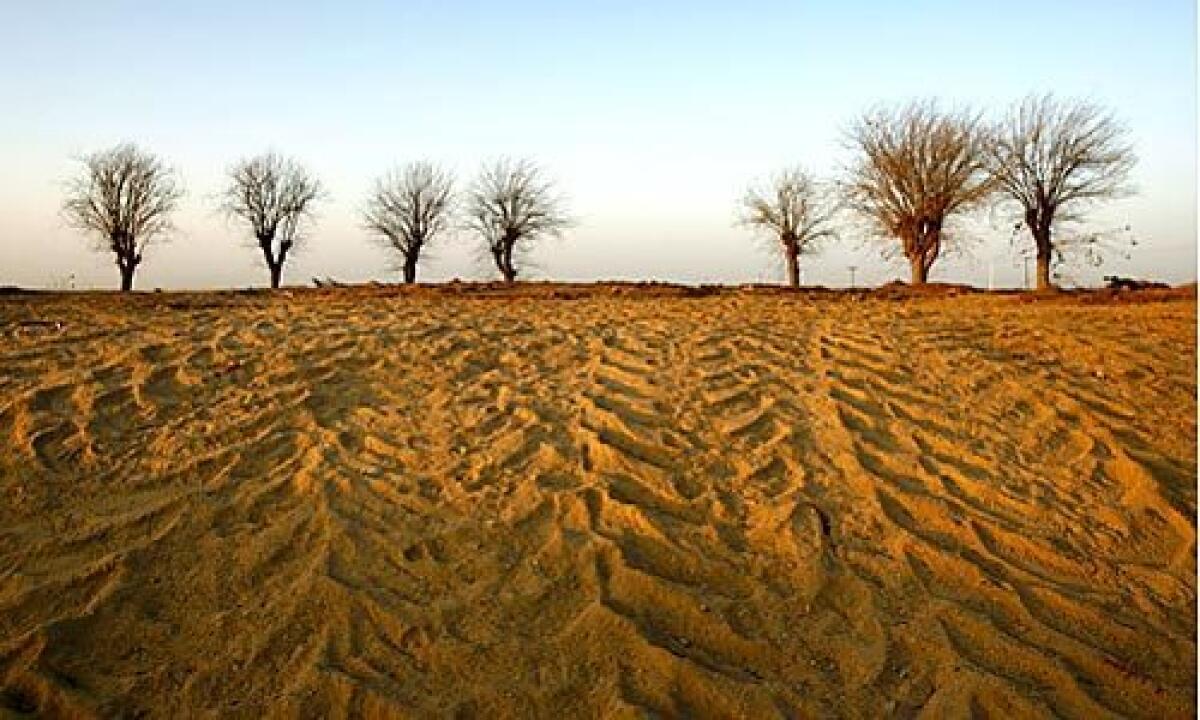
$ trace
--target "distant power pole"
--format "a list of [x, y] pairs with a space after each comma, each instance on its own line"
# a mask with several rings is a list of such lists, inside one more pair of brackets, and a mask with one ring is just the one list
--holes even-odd
[[858, 267], [854, 265], [850, 265], [848, 268], [850, 276], [850, 287], [851, 289], [855, 288], [855, 274]]
[[1019, 255], [1022, 263], [1023, 279], [1023, 286], [1027, 291], [1030, 287], [1029, 274], [1028, 270], [1029, 262], [1032, 258], [1028, 250], [1022, 250]]

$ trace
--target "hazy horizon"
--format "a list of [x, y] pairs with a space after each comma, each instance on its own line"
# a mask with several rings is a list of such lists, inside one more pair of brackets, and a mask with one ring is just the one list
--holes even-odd
[[[349, 282], [398, 279], [390, 258], [361, 228], [357, 213], [373, 180], [398, 164], [425, 158], [451, 169], [464, 187], [483, 162], [500, 156], [533, 158], [557, 183], [578, 223], [562, 240], [546, 242], [534, 255], [533, 280], [631, 279], [731, 283], [780, 280], [783, 272], [763, 242], [733, 222], [746, 185], [794, 163], [830, 179], [846, 159], [841, 130], [871, 105], [930, 97], [996, 114], [1031, 92], [1098, 101], [1128, 125], [1139, 161], [1132, 178], [1138, 194], [1097, 208], [1093, 228], [1130, 225], [1139, 244], [1129, 261], [1112, 256], [1102, 268], [1073, 267], [1074, 280], [1087, 284], [1111, 273], [1181, 282], [1196, 280], [1195, 16], [1193, 3], [1165, 2], [1144, 8], [1115, 3], [999, 3], [983, 6], [928, 2], [902, 8], [879, 2], [833, 7], [762, 2], [736, 5], [664, 3], [652, 9], [631, 3], [585, 8], [526, 2], [496, 8], [473, 4], [340, 5], [310, 2], [257, 6], [113, 3], [45, 3], [11, 8], [0, 56], [10, 71], [0, 82], [8, 107], [0, 119], [0, 142], [12, 168], [0, 182], [0, 285], [47, 286], [116, 287], [119, 281], [111, 255], [99, 253], [59, 215], [64, 182], [78, 172], [77, 156], [131, 140], [178, 168], [188, 193], [175, 220], [180, 231], [167, 243], [153, 246], [136, 277], [139, 290], [263, 286], [268, 273], [242, 230], [213, 210], [229, 164], [272, 148], [310, 167], [330, 193], [308, 246], [285, 267], [284, 283], [305, 285], [313, 275]], [[969, 255], [939, 260], [930, 280], [1020, 286], [1023, 272], [1008, 229], [984, 219], [969, 226], [979, 238]], [[803, 262], [807, 284], [844, 285], [854, 264], [859, 285], [907, 277], [907, 270], [849, 231], [840, 242]], [[463, 236], [433, 247], [420, 266], [420, 281], [492, 278], [495, 271], [477, 260], [472, 239]]]

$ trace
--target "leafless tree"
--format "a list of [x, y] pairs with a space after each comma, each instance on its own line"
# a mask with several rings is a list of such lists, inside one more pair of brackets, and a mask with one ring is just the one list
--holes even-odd
[[771, 234], [778, 243], [784, 258], [789, 286], [799, 287], [799, 256], [817, 251], [820, 241], [834, 236], [831, 222], [836, 209], [825, 189], [800, 167], [787, 169], [777, 174], [766, 187], [756, 186], [749, 189], [742, 201], [739, 221], [742, 225]]
[[378, 236], [384, 245], [399, 254], [405, 283], [413, 283], [416, 279], [417, 265], [422, 251], [427, 244], [450, 227], [453, 195], [453, 180], [450, 174], [426, 162], [416, 162], [392, 172], [377, 181], [367, 201], [363, 214], [366, 229]]
[[572, 223], [563, 210], [563, 202], [553, 191], [552, 185], [544, 179], [538, 167], [528, 160], [514, 161], [502, 159], [483, 168], [466, 196], [466, 227], [481, 238], [488, 253], [506, 282], [514, 282], [518, 274], [517, 259], [536, 241], [548, 236], [557, 237]]
[[70, 182], [63, 206], [64, 215], [73, 226], [97, 239], [96, 251], [114, 253], [121, 277], [121, 291], [132, 291], [134, 273], [143, 260], [146, 247], [152, 240], [166, 236], [174, 228], [170, 218], [184, 193], [176, 173], [164, 165], [156, 156], [128, 143], [82, 157], [84, 168], [81, 176]]
[[284, 158], [272, 151], [253, 158], [239, 161], [229, 171], [230, 183], [224, 194], [222, 208], [229, 217], [239, 219], [249, 224], [257, 246], [262, 252], [270, 273], [271, 288], [279, 288], [283, 267], [289, 254], [303, 240], [305, 227], [314, 220], [315, 203], [324, 196], [321, 185], [309, 172], [293, 160]]
[[1126, 180], [1136, 161], [1132, 148], [1127, 141], [1127, 129], [1108, 112], [1094, 104], [1082, 101], [1060, 101], [1050, 95], [1028, 97], [1014, 106], [1006, 117], [992, 128], [992, 137], [986, 147], [986, 159], [1003, 201], [1019, 207], [1020, 221], [1032, 235], [1036, 249], [1038, 290], [1052, 288], [1051, 267], [1084, 240], [1082, 246], [1088, 257], [1096, 257], [1097, 244], [1104, 234], [1088, 234], [1059, 239], [1055, 232], [1060, 225], [1083, 220], [1082, 212], [1093, 203], [1122, 196], [1129, 192]]
[[955, 214], [980, 206], [993, 191], [983, 155], [987, 134], [981, 131], [978, 114], [967, 110], [942, 112], [934, 101], [922, 101], [891, 109], [875, 109], [865, 114], [849, 131], [849, 147], [856, 153], [842, 184], [846, 205], [867, 220], [876, 234], [901, 241], [901, 250], [910, 263], [912, 284], [924, 284], [930, 269], [947, 245], [947, 221]]

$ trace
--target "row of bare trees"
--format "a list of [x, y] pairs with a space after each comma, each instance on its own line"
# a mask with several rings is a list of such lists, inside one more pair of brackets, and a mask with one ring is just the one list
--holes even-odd
[[1036, 251], [1038, 289], [1052, 288], [1051, 269], [1079, 242], [1094, 257], [1102, 234], [1061, 235], [1060, 228], [1084, 220], [1084, 213], [1093, 203], [1122, 196], [1130, 191], [1126, 180], [1136, 160], [1124, 126], [1106, 109], [1086, 101], [1062, 101], [1048, 95], [1026, 97], [1000, 119], [988, 124], [979, 112], [967, 109], [944, 111], [933, 101], [914, 102], [897, 108], [876, 108], [864, 114], [846, 133], [853, 160], [833, 183], [819, 183], [799, 167], [778, 173], [766, 186], [752, 187], [741, 202], [740, 223], [770, 233], [783, 255], [790, 285], [799, 285], [799, 257], [819, 250], [821, 240], [834, 236], [834, 215], [845, 210], [866, 223], [868, 232], [908, 259], [913, 284], [924, 284], [933, 265], [956, 238], [950, 224], [965, 213], [988, 206], [1016, 215], [1016, 228], [1028, 231]]
[[[398, 256], [405, 282], [414, 283], [422, 251], [439, 236], [456, 227], [473, 232], [505, 281], [514, 283], [520, 271], [520, 260], [535, 242], [547, 236], [557, 236], [571, 224], [561, 199], [533, 162], [502, 159], [485, 166], [462, 199], [455, 196], [453, 176], [427, 162], [410, 163], [377, 180], [362, 210], [363, 226]], [[84, 157], [84, 172], [70, 184], [62, 210], [70, 223], [97, 241], [96, 250], [113, 253], [120, 272], [122, 290], [129, 291], [148, 244], [169, 234], [174, 228], [171, 218], [184, 194], [178, 174], [154, 155], [128, 143]], [[224, 215], [243, 224], [264, 260], [272, 288], [280, 287], [284, 266], [292, 251], [303, 242], [326, 193], [317, 178], [296, 161], [271, 152], [238, 162], [232, 167], [218, 207]]]
[[[1051, 268], [1071, 247], [1061, 227], [1079, 222], [1092, 203], [1125, 195], [1135, 158], [1124, 128], [1110, 112], [1090, 102], [1059, 100], [1050, 95], [1027, 97], [999, 120], [987, 123], [979, 112], [970, 109], [942, 110], [934, 100], [868, 111], [846, 131], [852, 160], [835, 182], [819, 182], [801, 168], [786, 169], [764, 185], [752, 187], [742, 200], [740, 222], [770, 234], [783, 254], [789, 285], [798, 286], [800, 257], [818, 251], [823, 241], [836, 236], [836, 215], [845, 211], [865, 222], [867, 232], [909, 261], [913, 285], [926, 283], [931, 267], [960, 236], [951, 225], [962, 215], [986, 206], [1015, 215], [1017, 228], [1029, 231], [1037, 254], [1037, 287], [1051, 288]], [[571, 224], [561, 198], [533, 162], [500, 160], [485, 166], [464, 194], [456, 193], [453, 175], [429, 163], [416, 161], [377, 180], [362, 210], [364, 228], [396, 254], [405, 282], [415, 282], [423, 250], [454, 228], [472, 232], [505, 281], [515, 282], [528, 249], [541, 238], [560, 235]], [[130, 290], [147, 243], [172, 231], [171, 217], [184, 194], [178, 176], [156, 157], [128, 144], [84, 157], [85, 172], [70, 186], [63, 210], [72, 223], [98, 240], [98, 249], [114, 253], [124, 290]], [[326, 196], [319, 181], [298, 163], [271, 152], [234, 164], [220, 204], [224, 214], [247, 227], [266, 264], [273, 289], [280, 285], [284, 264], [315, 218], [316, 204]], [[1100, 235], [1083, 235], [1085, 244], [1094, 244]]]
[[455, 228], [465, 229], [480, 239], [483, 250], [506, 282], [514, 282], [520, 271], [521, 260], [535, 242], [546, 237], [559, 236], [572, 223], [565, 211], [563, 200], [531, 161], [502, 159], [484, 167], [463, 198], [455, 197], [453, 175], [426, 162], [411, 163], [376, 181], [364, 211], [365, 227], [398, 255], [405, 282], [415, 282], [417, 266], [423, 249], [435, 238]]

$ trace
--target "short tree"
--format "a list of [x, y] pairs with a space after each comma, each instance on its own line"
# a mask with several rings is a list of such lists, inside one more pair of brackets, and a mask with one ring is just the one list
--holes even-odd
[[365, 229], [376, 235], [385, 246], [399, 254], [405, 283], [412, 283], [416, 281], [417, 266], [422, 250], [439, 235], [450, 227], [453, 195], [453, 179], [449, 174], [426, 162], [415, 162], [391, 173], [376, 182], [363, 211]]
[[551, 184], [543, 179], [537, 166], [528, 160], [512, 161], [502, 159], [484, 167], [466, 195], [466, 226], [478, 235], [505, 281], [512, 283], [520, 271], [518, 260], [537, 241], [548, 236], [559, 236], [572, 223], [564, 213], [562, 200], [554, 194]]
[[925, 284], [930, 268], [947, 247], [947, 220], [957, 213], [980, 206], [993, 191], [983, 157], [986, 134], [981, 131], [978, 115], [970, 111], [942, 112], [933, 101], [911, 103], [896, 109], [876, 109], [865, 114], [849, 131], [849, 145], [856, 155], [843, 180], [844, 203], [867, 220], [875, 234], [900, 241], [901, 251], [910, 263], [912, 284]]
[[284, 158], [273, 152], [237, 162], [230, 170], [230, 183], [224, 194], [222, 208], [229, 217], [240, 219], [248, 224], [269, 270], [271, 287], [279, 288], [283, 267], [291, 251], [305, 239], [304, 230], [314, 218], [315, 203], [324, 195], [319, 182], [294, 160]]
[[742, 201], [739, 222], [747, 227], [770, 234], [777, 243], [785, 261], [788, 283], [792, 287], [799, 287], [799, 256], [817, 252], [820, 241], [834, 236], [831, 222], [836, 209], [822, 186], [801, 168], [789, 168], [779, 173], [765, 186], [750, 187]]
[[[1122, 196], [1129, 191], [1126, 181], [1136, 161], [1132, 148], [1126, 140], [1127, 130], [1111, 114], [1095, 104], [1081, 101], [1060, 101], [1049, 95], [1028, 97], [1014, 106], [1007, 116], [992, 128], [992, 137], [986, 147], [986, 158], [1003, 202], [1018, 207], [1020, 222], [1032, 236], [1036, 250], [1037, 266], [1036, 281], [1038, 289], [1052, 288], [1051, 269], [1054, 263], [1063, 259], [1066, 251], [1074, 249], [1069, 241], [1060, 241], [1055, 230], [1064, 224], [1082, 221], [1082, 211], [1097, 202]], [[1095, 256], [1096, 244], [1103, 234], [1080, 236], [1090, 258]]]
[[143, 260], [147, 245], [166, 236], [173, 228], [171, 217], [184, 193], [177, 175], [156, 157], [132, 144], [122, 144], [112, 148], [82, 157], [84, 172], [69, 184], [63, 207], [64, 215], [73, 226], [96, 238], [96, 251], [113, 253], [120, 272], [122, 292], [132, 290], [134, 273]]

